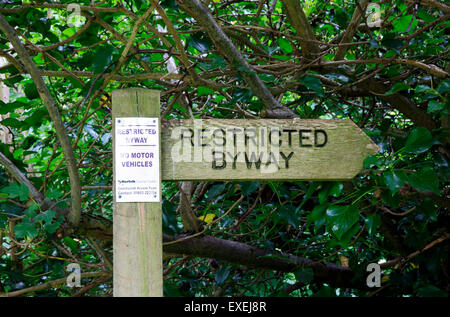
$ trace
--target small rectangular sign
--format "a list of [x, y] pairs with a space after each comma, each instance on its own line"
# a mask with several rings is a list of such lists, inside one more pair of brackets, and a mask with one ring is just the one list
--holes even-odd
[[159, 118], [131, 117], [115, 118], [115, 188], [116, 202], [160, 202], [160, 165], [159, 124]]

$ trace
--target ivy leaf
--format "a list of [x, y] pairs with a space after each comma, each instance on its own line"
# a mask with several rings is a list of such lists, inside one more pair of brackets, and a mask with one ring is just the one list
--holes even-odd
[[415, 127], [410, 133], [406, 142], [405, 146], [403, 150], [408, 153], [415, 153], [419, 154], [425, 152], [432, 146], [434, 142], [431, 134], [427, 128], [421, 127]]
[[51, 234], [55, 233], [58, 228], [59, 228], [61, 224], [58, 222], [54, 222], [56, 223], [47, 223], [43, 226], [43, 230], [49, 234]]
[[359, 217], [359, 211], [356, 207], [352, 205], [342, 206], [338, 206], [334, 205], [329, 207], [326, 212], [328, 219], [328, 223], [336, 237], [340, 240], [347, 231], [358, 221]]
[[246, 196], [252, 193], [258, 189], [260, 185], [260, 183], [256, 181], [247, 181], [243, 182], [239, 182], [238, 184], [241, 190], [242, 194], [242, 195]]
[[23, 126], [23, 122], [18, 120], [14, 118], [5, 118], [4, 120], [0, 121], [0, 123], [1, 125], [16, 128], [21, 128]]
[[397, 32], [405, 32], [409, 30], [410, 31], [414, 30], [418, 24], [418, 22], [416, 18], [412, 15], [405, 15], [393, 21], [392, 24], [394, 27], [394, 31]]
[[237, 89], [234, 89], [232, 98], [231, 103], [246, 103], [250, 102], [253, 96], [253, 92], [251, 90], [239, 88], [235, 88]]
[[325, 224], [327, 219], [326, 214], [327, 209], [328, 205], [324, 204], [325, 205], [316, 205], [313, 210], [311, 214], [308, 216], [308, 220], [315, 223], [314, 229], [315, 233], [321, 226]]
[[439, 185], [439, 180], [435, 172], [432, 167], [426, 166], [417, 172], [411, 175], [408, 181], [409, 185], [423, 191], [431, 191], [435, 193], [440, 196]]
[[31, 238], [33, 238], [37, 237], [38, 233], [38, 232], [34, 225], [30, 222], [26, 221], [21, 221], [23, 222], [19, 224], [14, 227], [14, 230], [16, 238], [21, 239], [27, 236]]
[[177, 231], [177, 224], [176, 213], [177, 205], [174, 203], [168, 200], [164, 199], [162, 203], [162, 218], [163, 232], [167, 234], [175, 234]]
[[216, 283], [220, 285], [221, 284], [223, 284], [229, 275], [231, 270], [231, 266], [222, 266], [214, 275]]
[[277, 212], [277, 216], [284, 222], [286, 222], [295, 228], [297, 228], [300, 224], [300, 220], [301, 222], [300, 216], [297, 212], [296, 208], [294, 206], [290, 205], [282, 205]]
[[430, 102], [429, 100], [427, 112], [430, 113], [439, 112], [443, 110], [444, 108], [444, 104], [434, 100], [431, 100]]
[[24, 88], [24, 92], [27, 98], [31, 100], [35, 99], [39, 97], [39, 94], [35, 85], [32, 81], [31, 83], [27, 83]]
[[414, 89], [415, 94], [419, 94], [430, 91], [432, 89], [429, 86], [425, 85], [418, 85], [415, 89], [415, 91]]
[[52, 210], [45, 210], [47, 211], [38, 214], [35, 218], [36, 221], [41, 221], [47, 224], [50, 224], [53, 220], [56, 214], [56, 212]]
[[400, 91], [411, 89], [409, 88], [411, 87], [401, 82], [396, 82], [391, 89], [387, 92], [386, 91], [386, 95], [388, 95], [396, 93]]
[[442, 95], [449, 92], [450, 90], [450, 79], [446, 78], [448, 79], [446, 79], [440, 83], [436, 90]]
[[64, 245], [68, 247], [73, 254], [78, 254], [79, 250], [79, 248], [78, 244], [75, 240], [70, 237], [64, 237], [63, 239]]
[[388, 188], [394, 193], [401, 187], [404, 185], [407, 180], [407, 178], [406, 174], [402, 171], [387, 171], [383, 173], [383, 178]]
[[27, 186], [23, 184], [19, 185], [15, 183], [11, 183], [1, 191], [5, 192], [3, 193], [8, 193], [8, 194], [10, 198], [19, 198], [20, 201], [24, 201], [28, 199], [29, 191]]
[[209, 37], [203, 33], [201, 32], [197, 32], [191, 36], [188, 42], [188, 46], [191, 46], [198, 50], [199, 52], [204, 53], [208, 51], [212, 45], [212, 43]]
[[403, 46], [404, 45], [402, 41], [397, 39], [394, 39], [393, 36], [395, 35], [390, 35], [392, 36], [386, 36], [381, 42], [381, 43], [384, 47], [392, 49], [398, 53], [400, 53], [400, 50]]
[[374, 213], [374, 214], [369, 215], [365, 220], [366, 225], [368, 230], [369, 235], [370, 235], [374, 234], [381, 223], [381, 218], [379, 214]]
[[310, 282], [311, 282], [314, 276], [314, 272], [313, 272], [312, 268], [304, 268], [294, 273], [295, 276], [297, 281], [306, 284]]
[[24, 214], [28, 219], [33, 220], [36, 215], [36, 210], [39, 209], [39, 205], [36, 204], [36, 203], [32, 203], [29, 208], [24, 211]]
[[100, 47], [96, 52], [94, 56], [95, 56], [93, 62], [93, 69], [95, 74], [98, 74], [104, 71], [107, 66], [113, 61], [113, 53], [115, 49], [115, 48], [109, 45], [107, 45]]
[[218, 185], [214, 185], [207, 191], [206, 196], [209, 201], [210, 201], [216, 198], [219, 194], [223, 192], [225, 188], [225, 184], [216, 184]]
[[322, 83], [320, 79], [316, 77], [309, 75], [305, 75], [305, 76], [299, 79], [298, 81], [302, 83], [306, 87], [311, 90], [316, 92], [319, 96], [323, 96], [323, 94], [324, 92]]
[[284, 52], [288, 54], [292, 52], [293, 50], [291, 43], [286, 39], [281, 37], [278, 39], [278, 43], [280, 47]]
[[210, 94], [214, 93], [214, 90], [211, 89], [207, 87], [199, 86], [197, 89], [197, 96], [209, 95]]

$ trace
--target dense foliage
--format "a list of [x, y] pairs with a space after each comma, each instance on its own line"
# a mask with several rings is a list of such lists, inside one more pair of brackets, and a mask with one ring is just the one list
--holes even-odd
[[[439, 0], [408, 1], [276, 0], [225, 1], [169, 0], [156, 1], [82, 0], [74, 6], [68, 1], [0, 1], [0, 73], [4, 86], [0, 108], [0, 158], [0, 294], [44, 296], [112, 296], [112, 214], [111, 91], [118, 88], [137, 87], [160, 90], [163, 118], [350, 118], [379, 145], [379, 153], [366, 159], [361, 173], [350, 182], [164, 182], [163, 187], [163, 227], [166, 241], [195, 234], [184, 214], [192, 210], [202, 220], [201, 233], [190, 239], [190, 248], [185, 247], [186, 240], [164, 245], [164, 291], [166, 296], [447, 296], [449, 287], [449, 231], [448, 162], [450, 155], [448, 126], [450, 73], [448, 42], [450, 7]], [[68, 263], [79, 263], [83, 275], [81, 288], [69, 288], [65, 283]], [[368, 263], [382, 263], [382, 287], [366, 288]], [[246, 245], [265, 252], [263, 256], [241, 262], [233, 255]], [[287, 255], [312, 260], [312, 265], [290, 265]], [[335, 264], [336, 270], [320, 270], [319, 264]], [[38, 77], [48, 88], [47, 93], [39, 84]], [[64, 148], [64, 135], [71, 143]], [[230, 240], [241, 244], [227, 245]]]

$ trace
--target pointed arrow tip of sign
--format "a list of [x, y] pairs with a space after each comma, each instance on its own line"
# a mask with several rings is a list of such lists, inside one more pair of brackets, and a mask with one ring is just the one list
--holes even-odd
[[377, 145], [372, 141], [366, 145], [366, 146], [367, 151], [368, 149], [369, 155], [374, 155], [379, 152], [379, 148], [378, 145]]

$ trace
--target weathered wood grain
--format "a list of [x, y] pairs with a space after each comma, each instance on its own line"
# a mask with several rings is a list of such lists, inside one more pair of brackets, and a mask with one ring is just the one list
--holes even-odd
[[[378, 147], [349, 119], [334, 120], [270, 119], [172, 119], [162, 121], [162, 180], [343, 180], [352, 179], [362, 168], [365, 157], [377, 153]], [[269, 131], [273, 131], [271, 142], [268, 138]], [[281, 146], [277, 139], [280, 134]], [[261, 157], [259, 168], [256, 164]], [[251, 162], [253, 153], [255, 160]], [[226, 165], [222, 162], [225, 157]], [[324, 145], [325, 134], [327, 139]]]
[[[118, 297], [131, 296], [163, 296], [162, 279], [163, 275], [162, 268], [162, 211], [160, 202], [152, 203], [118, 203], [114, 201], [113, 247], [114, 253], [114, 274], [113, 278], [114, 290], [114, 296]], [[114, 121], [116, 117], [159, 117], [160, 107], [159, 91], [143, 89], [126, 89], [112, 91], [113, 137], [115, 133]], [[115, 162], [114, 151], [113, 147], [113, 162]], [[117, 183], [114, 178], [113, 184]]]

